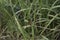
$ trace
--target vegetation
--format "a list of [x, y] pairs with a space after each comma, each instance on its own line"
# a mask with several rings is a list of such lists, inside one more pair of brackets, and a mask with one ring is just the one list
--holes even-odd
[[60, 40], [59, 38], [60, 36], [60, 0], [0, 0], [0, 40]]

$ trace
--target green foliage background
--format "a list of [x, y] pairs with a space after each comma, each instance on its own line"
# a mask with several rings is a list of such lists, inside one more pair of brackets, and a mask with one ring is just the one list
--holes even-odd
[[60, 0], [0, 0], [0, 40], [55, 40], [59, 39], [60, 31]]

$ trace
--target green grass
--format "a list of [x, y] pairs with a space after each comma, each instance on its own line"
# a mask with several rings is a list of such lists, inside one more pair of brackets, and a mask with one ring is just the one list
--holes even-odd
[[60, 31], [60, 0], [0, 0], [0, 40], [57, 40], [60, 34], [59, 35]]

